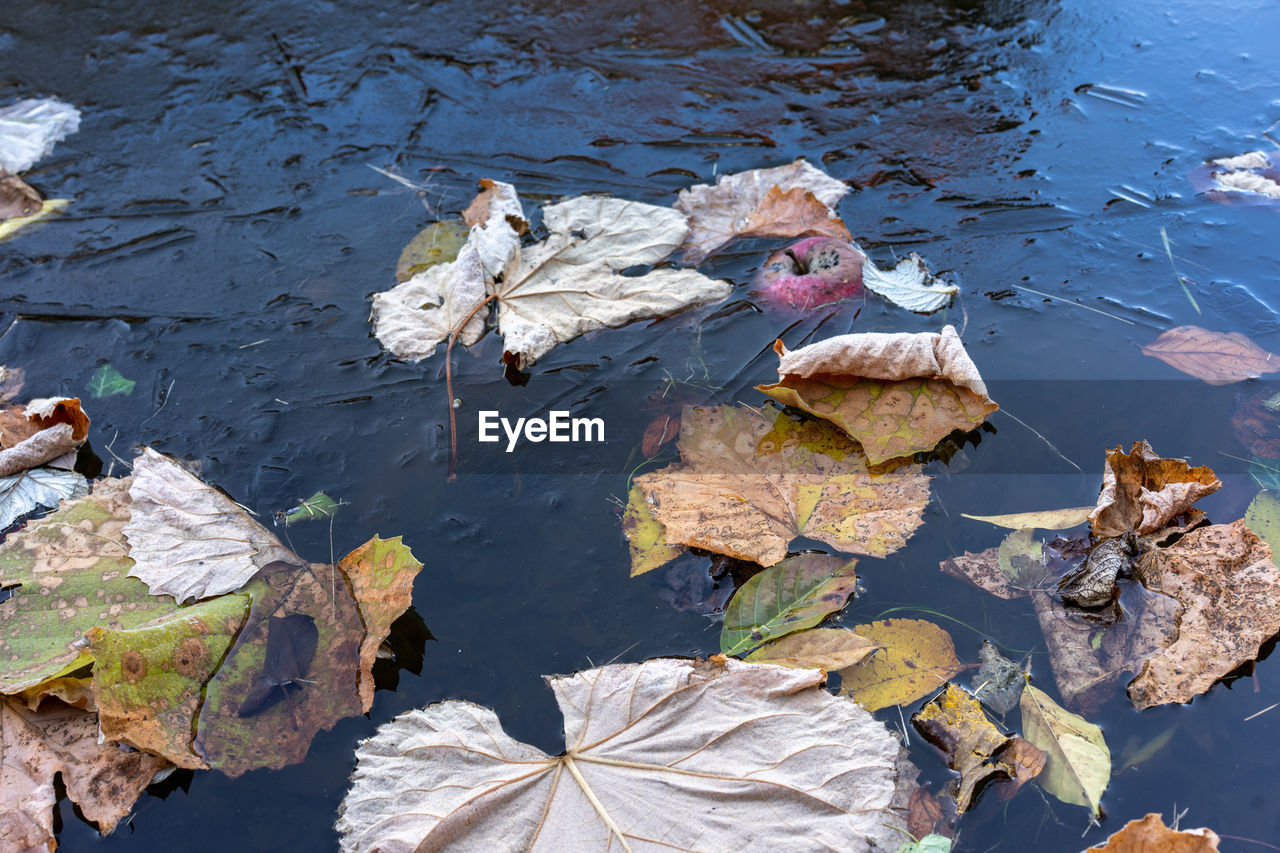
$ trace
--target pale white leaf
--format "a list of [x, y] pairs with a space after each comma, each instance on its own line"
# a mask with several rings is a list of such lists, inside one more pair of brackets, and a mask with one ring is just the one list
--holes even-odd
[[662, 659], [636, 664], [616, 664], [549, 680], [563, 714], [567, 751], [551, 757], [506, 735], [493, 711], [455, 699], [401, 715], [360, 744], [352, 786], [340, 808], [337, 826], [343, 851], [449, 851], [717, 851], [823, 849], [849, 851], [894, 851], [903, 839], [906, 800], [915, 787], [915, 771], [903, 756], [898, 740], [859, 705], [823, 691], [821, 672], [720, 659], [706, 662]]
[[226, 495], [198, 479], [174, 460], [146, 447], [134, 463], [132, 484], [129, 491], [132, 502], [130, 521], [122, 528], [135, 564], [129, 574], [145, 582], [153, 595], [172, 595], [179, 603], [218, 595], [239, 589], [260, 569], [273, 561], [303, 562]]
[[48, 468], [34, 468], [14, 475], [0, 478], [0, 530], [6, 529], [16, 521], [40, 508], [56, 508], [62, 500], [71, 500], [85, 496], [89, 491], [86, 479], [78, 473]]
[[881, 270], [868, 260], [863, 267], [863, 285], [898, 306], [917, 313], [930, 313], [948, 305], [953, 295], [958, 292], [958, 287], [942, 283], [930, 273], [926, 264], [918, 254], [913, 253], [900, 261], [892, 270]]
[[24, 99], [0, 109], [0, 167], [13, 173], [25, 172], [51, 151], [55, 143], [78, 130], [80, 114], [75, 107], [55, 99]]

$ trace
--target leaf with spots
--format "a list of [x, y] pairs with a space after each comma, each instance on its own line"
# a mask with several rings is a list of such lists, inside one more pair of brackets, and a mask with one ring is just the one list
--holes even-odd
[[748, 661], [800, 668], [820, 668], [826, 671], [834, 671], [857, 663], [878, 648], [877, 644], [851, 631], [840, 628], [813, 628], [794, 633], [762, 645], [743, 659]]
[[956, 659], [953, 640], [943, 628], [924, 620], [889, 619], [852, 627], [855, 632], [883, 646], [874, 655], [851, 667], [840, 670], [842, 693], [850, 695], [870, 710], [910, 703], [935, 691], [954, 675], [967, 668]]
[[830, 614], [843, 608], [856, 587], [855, 561], [822, 554], [805, 553], [788, 558], [753, 576], [738, 590], [726, 608], [720, 641], [722, 653], [732, 655], [743, 654], [765, 642], [815, 626]]
[[94, 659], [93, 688], [103, 736], [164, 757], [182, 768], [203, 768], [208, 766], [192, 749], [193, 734], [205, 684], [220, 665], [246, 617], [249, 599], [245, 594], [230, 594], [181, 608], [148, 625], [125, 630], [94, 628], [89, 631], [90, 649]]
[[774, 345], [779, 358], [779, 382], [756, 388], [787, 405], [793, 406], [837, 425], [860, 443], [871, 464], [931, 450], [952, 431], [969, 431], [979, 426], [999, 407], [988, 397], [985, 385], [952, 326], [945, 326], [941, 333], [897, 334], [869, 333], [838, 336], [789, 352], [780, 340]]

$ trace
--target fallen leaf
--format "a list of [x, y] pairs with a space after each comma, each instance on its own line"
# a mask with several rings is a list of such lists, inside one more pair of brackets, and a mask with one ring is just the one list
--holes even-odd
[[688, 216], [690, 227], [681, 247], [682, 261], [696, 265], [737, 237], [786, 237], [825, 236], [850, 240], [850, 233], [832, 209], [850, 189], [843, 183], [832, 178], [802, 159], [784, 166], [746, 171], [719, 177], [715, 185], [696, 185], [680, 192], [674, 207]]
[[825, 671], [833, 671], [856, 664], [878, 648], [877, 644], [851, 631], [840, 628], [813, 628], [797, 632], [764, 644], [745, 657], [746, 661], [798, 668], [819, 668]]
[[865, 255], [853, 243], [828, 237], [811, 237], [796, 243], [784, 250], [769, 256], [753, 278], [753, 287], [768, 301], [778, 306], [805, 310], [860, 295], [863, 291], [862, 280]]
[[[949, 683], [911, 718], [911, 723], [925, 739], [943, 751], [949, 767], [960, 774], [955, 791], [956, 811], [962, 814], [970, 809], [984, 786], [996, 778], [1017, 779], [1020, 786], [1040, 772], [1035, 765], [1044, 763], [1043, 752], [1039, 762], [1025, 754], [1019, 756], [1023, 766], [1005, 761], [1005, 755], [1020, 738], [1003, 734], [987, 719], [978, 700], [961, 688]], [[1031, 775], [1019, 777], [1020, 773]]]
[[1163, 333], [1152, 343], [1142, 348], [1144, 355], [1158, 358], [1178, 370], [1213, 385], [1230, 384], [1280, 370], [1280, 362], [1274, 354], [1262, 349], [1246, 336], [1237, 332], [1221, 333], [1190, 325], [1176, 327]]
[[469, 234], [469, 224], [457, 219], [448, 219], [432, 223], [417, 234], [403, 249], [396, 265], [396, 280], [402, 283], [434, 265], [453, 262], [457, 257]]
[[941, 333], [897, 334], [870, 333], [836, 336], [791, 352], [778, 340], [779, 383], [756, 388], [780, 401], [830, 421], [860, 442], [871, 464], [932, 450], [940, 440], [955, 430], [967, 431], [978, 427], [998, 406], [986, 395], [986, 388], [952, 326], [947, 325]]
[[1236, 197], [1243, 196], [1265, 200], [1280, 199], [1280, 165], [1272, 161], [1273, 154], [1265, 151], [1254, 151], [1230, 157], [1215, 159], [1206, 167], [1212, 182], [1209, 188], [1211, 196], [1216, 193]]
[[949, 558], [941, 563], [940, 569], [1002, 599], [1013, 599], [1025, 596], [1031, 590], [1039, 588], [1046, 578], [1045, 556], [1042, 544], [1033, 538], [1031, 529], [1018, 529], [1006, 536], [999, 546], [975, 554], [967, 553]]
[[495, 221], [495, 215], [505, 218], [509, 226], [519, 235], [525, 234], [529, 231], [528, 224], [523, 218], [521, 209], [513, 203], [515, 199], [515, 193], [510, 185], [489, 179], [483, 179], [479, 182], [482, 189], [472, 200], [461, 216], [468, 227], [487, 226]]
[[75, 472], [44, 467], [24, 471], [9, 477], [0, 478], [0, 530], [6, 529], [20, 519], [41, 508], [55, 508], [63, 501], [70, 501], [87, 495], [90, 487], [84, 476]]
[[940, 569], [945, 573], [966, 581], [991, 594], [1004, 599], [1013, 599], [1027, 595], [1026, 591], [1013, 585], [1009, 577], [999, 569], [998, 556], [998, 548], [994, 547], [977, 553], [966, 553], [948, 558], [940, 563]]
[[1274, 561], [1275, 556], [1280, 553], [1280, 499], [1270, 491], [1262, 490], [1254, 497], [1245, 511], [1243, 518], [1245, 525], [1267, 544], [1271, 549]]
[[871, 475], [858, 448], [830, 424], [814, 421], [799, 423], [784, 414], [744, 407], [688, 407], [681, 417], [680, 449], [682, 461], [634, 479], [645, 498], [643, 504], [664, 528], [663, 542], [701, 548], [770, 566], [784, 558], [792, 538], [805, 535], [847, 553], [884, 556], [900, 548], [922, 522], [923, 509], [928, 500], [928, 479], [918, 466], [908, 465], [886, 474]]
[[787, 558], [753, 576], [739, 589], [727, 606], [720, 638], [721, 651], [728, 655], [743, 654], [764, 642], [815, 626], [832, 613], [842, 609], [856, 588], [855, 561], [824, 554], [805, 553]]
[[125, 378], [116, 368], [109, 364], [103, 364], [91, 376], [88, 389], [90, 396], [96, 399], [122, 394], [126, 395], [131, 394], [136, 385], [136, 381]]
[[962, 514], [964, 518], [986, 522], [1001, 527], [1014, 530], [1044, 529], [1049, 530], [1066, 530], [1085, 523], [1095, 508], [1091, 506], [1066, 509], [1026, 512], [989, 516]]
[[954, 801], [950, 801], [949, 814], [944, 812], [942, 799], [933, 795], [926, 786], [922, 785], [914, 790], [908, 802], [907, 830], [915, 839], [937, 834], [945, 838], [954, 833], [952, 825], [955, 819], [954, 808]]
[[[303, 760], [315, 735], [343, 718], [361, 713], [362, 705], [358, 691], [359, 649], [364, 633], [359, 611], [344, 578], [335, 566], [313, 564], [301, 565], [282, 562], [270, 563], [242, 590], [252, 598], [249, 614], [225, 660], [208, 683], [198, 722], [194, 748], [204, 761], [233, 777], [258, 768], [277, 769]], [[315, 630], [314, 659], [302, 668], [299, 654], [283, 647], [300, 645]], [[245, 704], [256, 696], [259, 706]], [[308, 629], [299, 624], [304, 619], [312, 624]]]
[[51, 152], [55, 144], [79, 129], [80, 113], [75, 107], [52, 98], [21, 100], [0, 108], [0, 167], [14, 173], [26, 172], [42, 158]]
[[924, 620], [890, 619], [852, 627], [854, 632], [882, 646], [874, 655], [853, 666], [839, 671], [841, 678], [841, 693], [851, 696], [871, 712], [889, 706], [907, 704], [933, 692], [966, 667], [956, 659], [952, 638], [943, 628]]
[[679, 556], [686, 549], [668, 544], [664, 526], [654, 517], [644, 490], [638, 485], [632, 485], [623, 517], [623, 531], [628, 541], [631, 563], [631, 576], [635, 577], [662, 566]]
[[1262, 645], [1280, 632], [1280, 571], [1272, 562], [1272, 551], [1241, 519], [1228, 525], [1213, 525], [1192, 531], [1170, 546], [1149, 551], [1136, 568], [1139, 581], [1150, 590], [1175, 598], [1183, 607], [1177, 622], [1177, 639], [1148, 660], [1129, 687], [1129, 696], [1138, 709], [1171, 702], [1184, 703], [1207, 691], [1217, 680], [1257, 656]]
[[93, 691], [103, 737], [161, 756], [183, 768], [207, 768], [207, 764], [193, 751], [192, 742], [205, 685], [221, 663], [246, 618], [250, 598], [243, 594], [229, 594], [175, 610], [153, 622], [131, 629], [91, 628], [87, 633], [93, 661]]
[[1136, 539], [1131, 533], [1124, 536], [1101, 540], [1091, 547], [1082, 566], [1064, 577], [1058, 586], [1059, 596], [1065, 603], [1084, 608], [1099, 608], [1111, 603], [1118, 593], [1118, 580], [1120, 576], [1130, 574], [1133, 558], [1139, 553]]
[[392, 623], [411, 607], [414, 578], [423, 567], [399, 536], [388, 539], [374, 537], [341, 559], [338, 566], [351, 584], [352, 592], [366, 630], [359, 650], [359, 691], [363, 713], [372, 707], [374, 690], [372, 669], [378, 650], [390, 632]]
[[134, 564], [129, 575], [143, 581], [155, 595], [171, 595], [180, 602], [223, 594], [241, 588], [258, 570], [275, 561], [295, 561], [299, 559], [225, 494], [205, 484], [171, 458], [146, 447], [135, 460], [130, 496], [133, 504], [130, 519], [123, 531]]
[[72, 675], [51, 679], [15, 694], [11, 694], [11, 699], [24, 704], [31, 711], [37, 710], [46, 699], [55, 698], [68, 705], [84, 710], [97, 711], [92, 688], [92, 678], [80, 675]]
[[952, 848], [952, 840], [946, 836], [934, 834], [930, 834], [913, 841], [905, 842], [899, 847], [896, 853], [949, 853]]
[[15, 175], [0, 168], [0, 221], [22, 217], [28, 217], [39, 211], [43, 205], [43, 200], [39, 193]]
[[1084, 853], [1217, 853], [1220, 837], [1208, 827], [1181, 831], [1167, 828], [1158, 813], [1149, 813], [1143, 819], [1130, 821], [1122, 829], [1110, 836], [1103, 847], [1092, 846]]
[[0, 697], [0, 800], [5, 804], [0, 813], [0, 848], [9, 851], [55, 850], [54, 814], [57, 798], [54, 778], [60, 776], [67, 795], [87, 820], [94, 822], [102, 834], [108, 834], [127, 813], [158, 771], [168, 765], [164, 759], [141, 752], [127, 752], [112, 743], [98, 744], [97, 714], [55, 703], [46, 704], [37, 712], [25, 709], [7, 697]]
[[641, 445], [641, 450], [646, 459], [653, 459], [664, 445], [676, 439], [679, 434], [680, 420], [678, 415], [668, 414], [660, 414], [648, 424], [643, 434]]
[[1134, 442], [1128, 454], [1124, 454], [1120, 445], [1107, 451], [1101, 491], [1095, 508], [1088, 518], [1096, 538], [1118, 537], [1132, 532], [1140, 536], [1158, 531], [1179, 515], [1187, 511], [1196, 500], [1218, 490], [1223, 484], [1207, 466], [1191, 468], [1184, 460], [1160, 458], [1146, 440]]
[[360, 745], [352, 785], [338, 811], [341, 850], [440, 848], [451, 843], [460, 849], [585, 850], [668, 848], [692, 850], [793, 849], [801, 826], [805, 843], [859, 853], [898, 846], [914, 774], [893, 734], [854, 703], [821, 690], [822, 673], [720, 659], [704, 662], [660, 659], [638, 664], [619, 664], [548, 679], [565, 718], [566, 753], [554, 757], [507, 737], [493, 711], [454, 699], [401, 715]]
[[1238, 394], [1230, 421], [1236, 438], [1256, 457], [1273, 460], [1280, 458], [1280, 394], [1273, 388], [1263, 388], [1251, 395]]
[[336, 512], [340, 504], [334, 500], [321, 490], [301, 502], [295, 507], [285, 512], [276, 514], [277, 520], [282, 517], [286, 525], [303, 521], [324, 518], [331, 518]]
[[23, 228], [61, 212], [69, 203], [69, 199], [50, 199], [44, 201], [40, 209], [29, 216], [12, 218], [0, 222], [0, 241], [4, 240]]
[[933, 276], [924, 260], [917, 253], [911, 253], [908, 257], [902, 258], [892, 270], [881, 270], [873, 263], [867, 263], [863, 269], [862, 282], [867, 289], [898, 306], [916, 313], [932, 313], [948, 305], [959, 290], [957, 286], [943, 283]]
[[1021, 706], [1024, 738], [1048, 754], [1048, 759], [1039, 779], [1044, 789], [1065, 803], [1088, 806], [1096, 817], [1100, 815], [1100, 799], [1109, 782], [1111, 771], [1110, 753], [1100, 728], [1080, 716], [1062, 708], [1038, 688], [1027, 684], [1021, 700]]
[[74, 451], [87, 439], [90, 421], [81, 409], [79, 398], [50, 398], [30, 401], [23, 410], [27, 424], [13, 423], [11, 411], [6, 413], [5, 437], [11, 441], [20, 437], [17, 442], [0, 451], [0, 477], [8, 477], [52, 462], [56, 467], [71, 467], [58, 464], [59, 458]]
[[980, 669], [971, 679], [974, 696], [998, 713], [1006, 714], [1018, 705], [1025, 683], [1025, 676], [1020, 666], [1002, 656], [990, 640], [985, 640], [979, 650]]
[[63, 503], [58, 510], [10, 535], [0, 547], [0, 586], [14, 591], [0, 606], [0, 618], [6, 629], [0, 640], [0, 693], [14, 693], [76, 670], [93, 660], [82, 637], [90, 627], [132, 628], [175, 610], [173, 599], [151, 595], [144, 583], [127, 575], [132, 564], [121, 532], [129, 513], [129, 479], [98, 480], [90, 496]]
[[1165, 747], [1180, 727], [1175, 723], [1144, 742], [1136, 736], [1130, 737], [1121, 753], [1121, 766], [1118, 773], [1122, 773], [1151, 759]]

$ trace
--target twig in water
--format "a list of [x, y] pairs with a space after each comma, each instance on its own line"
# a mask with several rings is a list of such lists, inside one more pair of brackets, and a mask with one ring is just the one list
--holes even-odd
[[1280, 703], [1275, 703], [1257, 712], [1243, 719], [1244, 723], [1250, 721], [1280, 706]]
[[1186, 284], [1189, 279], [1178, 273], [1171, 248], [1172, 241], [1168, 238], [1167, 233], [1165, 228], [1161, 226], [1160, 233], [1165, 251], [1169, 259], [1176, 280], [1183, 290], [1191, 304], [1198, 314], [1202, 314], [1202, 312]]
[[161, 404], [154, 413], [139, 424], [139, 427], [143, 426], [157, 415], [166, 406], [171, 394], [173, 388], [177, 379], [173, 379], [165, 393], [164, 399]]
[[1004, 408], [1003, 407], [997, 411], [1009, 417], [1021, 425], [1035, 435], [1061, 459], [1069, 464], [1082, 474], [1086, 473], [1079, 466], [1060, 452], [1056, 446], [1040, 433], [1036, 430]]
[[1031, 293], [1052, 300], [1063, 302], [1067, 304], [1097, 313], [1130, 325], [1138, 325], [1132, 321], [1090, 306], [1084, 305], [1075, 301], [1040, 291], [1018, 285], [1011, 285], [1014, 289]]

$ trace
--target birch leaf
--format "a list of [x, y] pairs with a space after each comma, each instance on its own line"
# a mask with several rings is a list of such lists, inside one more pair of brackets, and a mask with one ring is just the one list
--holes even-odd
[[924, 260], [916, 252], [901, 260], [892, 270], [881, 270], [869, 261], [865, 263], [862, 272], [862, 282], [865, 287], [898, 306], [917, 313], [931, 313], [945, 307], [959, 290], [957, 286], [943, 283], [931, 274]]
[[856, 587], [855, 561], [823, 554], [808, 553], [790, 557], [751, 577], [736, 593], [726, 608], [720, 641], [722, 652], [729, 655], [742, 654], [767, 641], [817, 625], [828, 615], [843, 608]]
[[1111, 776], [1111, 757], [1100, 728], [1080, 716], [1062, 708], [1042, 691], [1028, 683], [1023, 693], [1021, 707], [1024, 737], [1049, 755], [1039, 779], [1044, 788], [1063, 802], [1089, 807], [1095, 816], [1100, 814], [1099, 802]]
[[454, 699], [400, 715], [359, 746], [353, 782], [339, 810], [338, 828], [342, 851], [438, 849], [484, 851], [794, 849], [799, 830], [808, 845], [859, 853], [898, 847], [914, 774], [892, 733], [854, 703], [821, 690], [822, 673], [717, 659], [706, 662], [660, 659], [637, 664], [619, 664], [548, 679], [565, 718], [566, 753], [551, 757], [506, 735], [493, 711]]
[[857, 665], [841, 670], [841, 692], [850, 695], [871, 711], [891, 706], [907, 704], [932, 693], [965, 667], [956, 658], [952, 637], [943, 629], [925, 620], [889, 619], [852, 627], [855, 632], [881, 645], [881, 649]]
[[225, 494], [199, 480], [174, 460], [147, 447], [135, 461], [130, 495], [133, 504], [129, 522], [122, 530], [129, 543], [129, 553], [135, 564], [129, 574], [145, 582], [154, 595], [171, 595], [180, 602], [214, 596], [240, 589], [263, 566], [275, 561], [298, 562], [298, 558]]
[[51, 468], [33, 468], [8, 477], [0, 478], [0, 530], [6, 529], [18, 520], [41, 508], [56, 508], [61, 501], [70, 501], [87, 495], [89, 490], [88, 481], [79, 473]]

